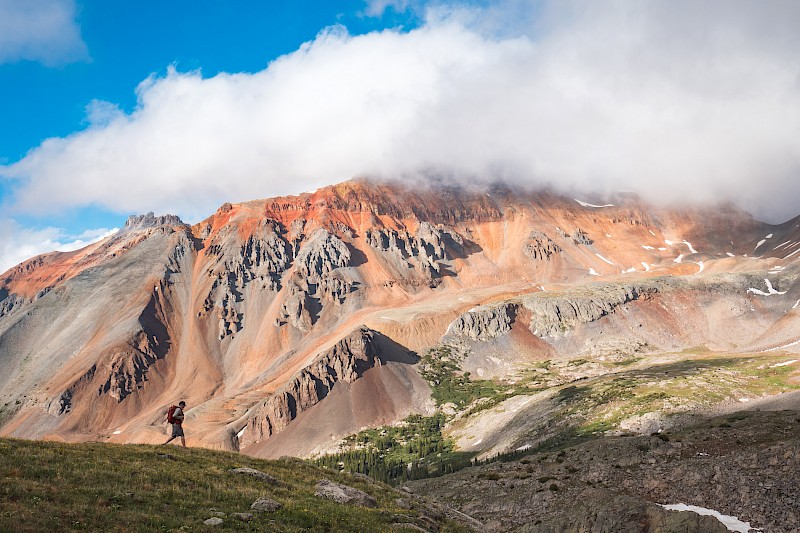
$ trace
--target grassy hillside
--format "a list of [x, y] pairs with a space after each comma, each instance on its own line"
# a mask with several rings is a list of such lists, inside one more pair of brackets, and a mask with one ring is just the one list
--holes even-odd
[[[414, 531], [401, 523], [425, 524], [435, 520], [442, 531], [458, 532], [468, 530], [426, 507], [424, 503], [407, 497], [385, 485], [324, 470], [296, 460], [266, 461], [232, 453], [174, 447], [98, 444], [67, 444], [0, 439], [0, 531], [29, 532], [54, 531], [154, 532], [173, 531]], [[350, 506], [314, 496], [315, 486], [320, 479], [327, 479], [365, 491], [378, 500], [377, 508]], [[260, 497], [267, 497], [282, 503], [284, 508], [272, 513], [255, 514], [249, 523], [234, 519], [232, 513], [250, 512], [250, 504]], [[253, 477], [233, 474], [229, 470], [239, 467], [252, 467], [279, 479], [279, 484], [271, 485]], [[203, 521], [224, 512], [222, 526], [205, 526]]]

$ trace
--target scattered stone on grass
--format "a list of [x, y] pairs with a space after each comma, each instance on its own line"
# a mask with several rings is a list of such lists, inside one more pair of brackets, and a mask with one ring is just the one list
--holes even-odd
[[253, 519], [253, 515], [250, 513], [233, 513], [235, 514], [231, 514], [232, 518], [239, 520], [243, 522], [248, 522]]
[[204, 524], [210, 526], [218, 526], [223, 524], [223, 520], [221, 518], [217, 517], [213, 517], [204, 521]]

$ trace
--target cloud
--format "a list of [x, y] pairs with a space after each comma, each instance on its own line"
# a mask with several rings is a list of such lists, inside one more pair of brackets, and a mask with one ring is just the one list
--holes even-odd
[[40, 229], [33, 229], [20, 226], [17, 222], [11, 219], [0, 219], [0, 273], [27, 259], [40, 254], [55, 251], [65, 252], [79, 249], [111, 235], [116, 232], [118, 228], [111, 229], [103, 228], [87, 230], [79, 235], [67, 235], [62, 229], [51, 227]]
[[409, 32], [386, 31], [351, 37], [343, 27], [328, 28], [313, 40], [254, 74], [221, 74], [210, 78], [170, 68], [165, 76], [151, 76], [138, 87], [138, 105], [131, 114], [120, 113], [112, 104], [94, 103], [89, 128], [65, 138], [48, 139], [19, 162], [0, 169], [17, 186], [12, 208], [29, 213], [94, 204], [119, 212], [173, 211], [190, 220], [206, 216], [222, 203], [300, 192], [360, 175], [396, 178], [430, 172], [458, 176], [470, 181], [500, 178], [530, 185], [550, 185], [600, 193], [633, 189], [649, 198], [674, 202], [732, 200], [772, 222], [798, 214], [800, 192], [800, 68], [795, 55], [800, 46], [800, 4], [784, 1], [719, 0], [700, 3], [685, 0], [528, 2], [517, 0], [482, 8], [471, 5], [432, 5], [422, 26]]
[[391, 7], [397, 12], [402, 12], [408, 10], [411, 4], [410, 0], [367, 0], [364, 14], [371, 17], [379, 17], [383, 15], [386, 10]]
[[86, 46], [80, 35], [80, 30], [76, 22], [76, 9], [74, 0], [0, 0], [0, 64], [21, 60], [39, 61], [48, 66], [55, 66], [87, 59], [88, 55]]

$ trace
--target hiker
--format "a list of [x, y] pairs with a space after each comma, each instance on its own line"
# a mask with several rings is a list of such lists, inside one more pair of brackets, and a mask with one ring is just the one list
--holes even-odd
[[185, 416], [185, 408], [186, 404], [184, 401], [180, 401], [177, 406], [171, 406], [167, 413], [167, 420], [172, 426], [172, 432], [171, 436], [163, 445], [167, 444], [177, 437], [180, 437], [183, 447], [186, 447], [184, 432], [182, 426]]

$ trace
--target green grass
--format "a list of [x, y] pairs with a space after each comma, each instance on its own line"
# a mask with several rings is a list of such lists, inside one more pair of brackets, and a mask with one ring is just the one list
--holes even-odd
[[[418, 518], [418, 511], [398, 508], [395, 501], [401, 495], [386, 485], [366, 482], [337, 472], [326, 471], [298, 460], [264, 461], [233, 453], [175, 447], [99, 444], [66, 444], [0, 439], [0, 531], [30, 532], [55, 531], [157, 532], [172, 531], [324, 531], [335, 532], [358, 531], [389, 531], [395, 521], [410, 522]], [[377, 499], [379, 507], [374, 509], [344, 505], [314, 496], [314, 485], [323, 477], [363, 490]], [[248, 512], [252, 502], [263, 495], [284, 504], [283, 508], [273, 513], [257, 514], [249, 524], [232, 519], [231, 513]], [[281, 482], [273, 487], [253, 477], [231, 474], [230, 469], [244, 466], [255, 468], [276, 477]], [[204, 525], [203, 521], [213, 516], [212, 508], [226, 514], [223, 525], [214, 528]], [[447, 522], [441, 531], [465, 531], [459, 525]]]
[[470, 416], [480, 411], [490, 408], [511, 397], [541, 390], [532, 388], [527, 384], [508, 385], [489, 380], [473, 380], [469, 372], [462, 372], [459, 366], [459, 359], [450, 346], [440, 345], [429, 350], [421, 358], [419, 365], [420, 374], [430, 385], [432, 389], [432, 397], [439, 407], [449, 404], [454, 404], [456, 411], [464, 411], [469, 409], [465, 415]]
[[318, 466], [346, 472], [367, 474], [377, 480], [389, 483], [401, 482], [410, 479], [418, 479], [445, 474], [469, 465], [472, 457], [476, 454], [456, 452], [453, 441], [443, 437], [442, 430], [446, 421], [446, 416], [440, 412], [431, 417], [412, 415], [397, 425], [365, 430], [346, 438], [344, 444], [348, 448], [340, 453], [323, 456], [314, 461]]

